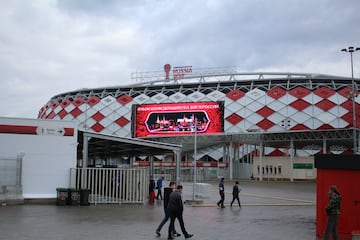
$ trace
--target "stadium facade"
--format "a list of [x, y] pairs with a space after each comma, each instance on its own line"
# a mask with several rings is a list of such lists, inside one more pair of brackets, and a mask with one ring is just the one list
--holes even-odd
[[[357, 128], [360, 123], [359, 116], [359, 96], [353, 97], [352, 78], [317, 74], [295, 73], [239, 73], [232, 69], [194, 69], [190, 66], [172, 68], [165, 64], [164, 71], [143, 73], [136, 73], [132, 77], [137, 83], [130, 85], [77, 90], [59, 94], [53, 97], [40, 109], [38, 119], [76, 120], [79, 130], [113, 136], [145, 139], [183, 145], [182, 164], [190, 166], [195, 155], [198, 162], [196, 166], [225, 167], [231, 177], [248, 177], [268, 173], [279, 174], [279, 164], [266, 165], [263, 159], [291, 159], [291, 168], [312, 168], [312, 162], [294, 162], [294, 159], [309, 158], [317, 154], [352, 154], [358, 145]], [[159, 160], [158, 165], [171, 166], [173, 160], [167, 156], [154, 156]], [[133, 165], [146, 165], [147, 157], [137, 156]], [[94, 154], [93, 158], [101, 158], [100, 154]], [[116, 156], [126, 160], [130, 156]], [[360, 79], [354, 79], [355, 87]], [[355, 103], [355, 112], [352, 110]]]

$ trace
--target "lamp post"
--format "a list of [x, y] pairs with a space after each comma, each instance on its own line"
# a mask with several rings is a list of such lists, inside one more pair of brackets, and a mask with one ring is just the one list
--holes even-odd
[[195, 116], [194, 114], [194, 116], [194, 148], [194, 163], [193, 184], [193, 191], [192, 200], [195, 200], [195, 190], [196, 186], [197, 170], [197, 165], [196, 167], [197, 161], [197, 120]]
[[353, 150], [354, 156], [357, 152], [357, 148], [356, 129], [356, 112], [355, 99], [356, 95], [355, 90], [355, 84], [353, 70], [353, 53], [360, 50], [360, 48], [359, 47], [353, 48], [355, 47], [351, 46], [350, 47], [342, 49], [341, 50], [341, 51], [350, 53], [351, 65], [351, 73], [352, 87], [352, 91], [350, 95], [350, 96], [352, 99], [353, 118]]

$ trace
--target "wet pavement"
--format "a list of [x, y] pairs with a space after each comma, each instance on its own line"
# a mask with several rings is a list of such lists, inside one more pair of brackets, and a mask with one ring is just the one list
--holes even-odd
[[[232, 183], [226, 181], [225, 186], [226, 195], [225, 200], [226, 208], [222, 209], [216, 206], [219, 196], [217, 190], [217, 183], [212, 182], [213, 189], [207, 198], [203, 198], [204, 204], [194, 206], [186, 205], [183, 215], [187, 231], [195, 236], [190, 239], [199, 240], [217, 239], [281, 240], [289, 239], [293, 240], [316, 239], [315, 235], [316, 205], [315, 207], [316, 186], [315, 182], [264, 182], [240, 181], [241, 192], [240, 197], [242, 209], [235, 204], [230, 208]], [[168, 222], [161, 231], [161, 237], [156, 237], [155, 230], [164, 216], [162, 203], [159, 199], [152, 205], [147, 203], [143, 205], [101, 205], [79, 206], [57, 206], [53, 204], [31, 204], [7, 206], [0, 206], [0, 239], [33, 240], [95, 240], [99, 239], [114, 240], [132, 239], [137, 240], [160, 240], [167, 239], [167, 232]], [[183, 200], [192, 200], [192, 183], [184, 184]], [[176, 228], [179, 233], [181, 228], [176, 221]], [[184, 239], [183, 235], [175, 239]]]

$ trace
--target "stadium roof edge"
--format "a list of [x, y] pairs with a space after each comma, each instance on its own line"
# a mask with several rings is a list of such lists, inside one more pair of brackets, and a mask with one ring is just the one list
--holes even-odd
[[[311, 78], [325, 79], [329, 78], [334, 79], [341, 80], [339, 79], [347, 80], [351, 80], [351, 77], [348, 77], [332, 75], [316, 73], [306, 73], [284, 72], [249, 72], [240, 73], [236, 73], [205, 75], [193, 76], [195, 75], [188, 76], [178, 80], [183, 80], [200, 79], [213, 77], [230, 76], [250, 76], [246, 79], [237, 80], [239, 79], [231, 80], [227, 81], [244, 81], [273, 79], [275, 78], [288, 79], [297, 78], [299, 77], [313, 79]], [[106, 89], [123, 88], [144, 87], [153, 85], [154, 87], [156, 83], [181, 84], [197, 83], [202, 81], [194, 82], [179, 83], [172, 79], [167, 80], [163, 79], [158, 79], [153, 81], [141, 82], [132, 84], [122, 85], [107, 86], [92, 88], [83, 88], [61, 93], [60, 93], [52, 97], [60, 96], [74, 92], [90, 91]], [[207, 83], [216, 82], [220, 82], [218, 81], [206, 81]], [[360, 80], [360, 78], [355, 78], [356, 80]], [[265, 76], [270, 76], [270, 78], [268, 77], [265, 78]]]
[[[122, 87], [142, 87], [152, 85], [156, 83], [165, 83], [163, 82], [172, 83], [177, 83], [177, 81], [193, 79], [199, 79], [199, 82], [205, 78], [217, 77], [226, 76], [258, 76], [246, 79], [240, 79], [243, 80], [255, 80], [274, 79], [272, 78], [265, 78], [265, 76], [268, 76], [287, 79], [302, 77], [303, 78], [321, 78], [344, 79], [348, 79], [346, 78], [352, 79], [349, 77], [345, 77], [341, 76], [331, 75], [315, 73], [306, 73], [284, 72], [246, 72], [242, 73], [238, 72], [230, 72], [232, 73], [209, 74], [200, 74], [198, 75], [194, 74], [186, 76], [180, 79], [171, 79], [167, 80], [163, 79], [158, 79], [150, 81], [139, 82], [137, 83], [124, 86]], [[232, 80], [231, 79], [228, 81], [239, 81], [238, 79]], [[208, 81], [209, 83], [214, 81]], [[195, 83], [197, 82], [192, 82]]]

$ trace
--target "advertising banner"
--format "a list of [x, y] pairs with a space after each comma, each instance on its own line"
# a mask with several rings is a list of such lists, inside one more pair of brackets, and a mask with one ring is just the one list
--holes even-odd
[[224, 118], [224, 102], [189, 102], [187, 103], [175, 103], [153, 104], [140, 104], [135, 106], [134, 115], [135, 122], [133, 131], [134, 137], [157, 136], [166, 135], [193, 134], [195, 131], [200, 134], [219, 133], [223, 132]]

